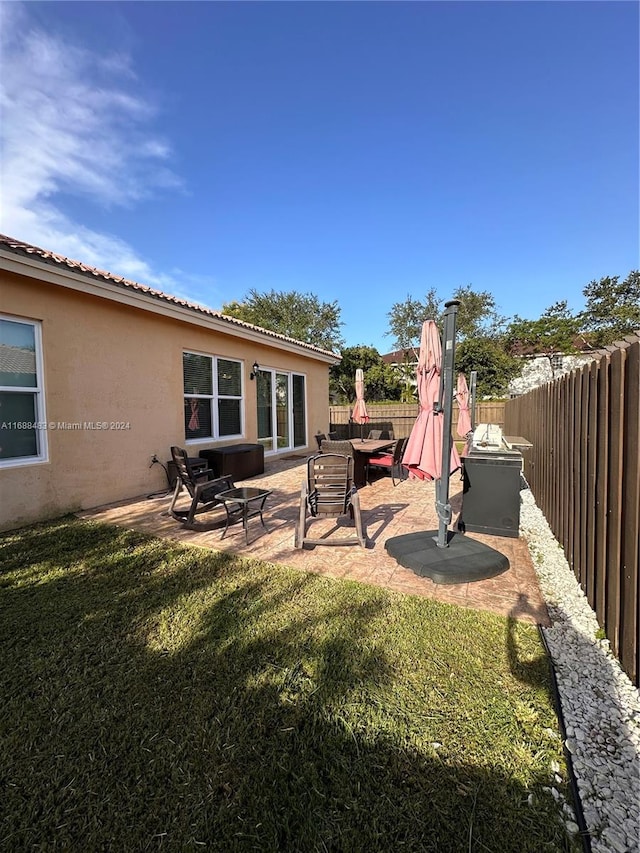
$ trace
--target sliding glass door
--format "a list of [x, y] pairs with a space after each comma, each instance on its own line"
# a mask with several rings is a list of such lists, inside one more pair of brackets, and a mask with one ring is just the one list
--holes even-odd
[[294, 374], [273, 369], [259, 368], [256, 379], [258, 440], [264, 447], [266, 452], [290, 449], [306, 445], [306, 400], [305, 377], [300, 374]]

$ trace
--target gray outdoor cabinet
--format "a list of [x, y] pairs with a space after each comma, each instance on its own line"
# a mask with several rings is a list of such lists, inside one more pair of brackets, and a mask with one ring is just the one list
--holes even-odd
[[476, 449], [469, 442], [463, 457], [463, 502], [459, 526], [460, 530], [515, 538], [519, 536], [521, 473], [522, 469], [522, 454], [518, 451], [505, 448], [487, 449]]

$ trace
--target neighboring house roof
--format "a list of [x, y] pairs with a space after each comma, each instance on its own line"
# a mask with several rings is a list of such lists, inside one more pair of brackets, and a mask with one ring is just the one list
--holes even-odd
[[288, 349], [305, 350], [310, 355], [330, 363], [339, 363], [340, 356], [332, 352], [229, 316], [208, 307], [182, 299], [106, 271], [100, 270], [83, 263], [4, 235], [0, 235], [0, 267], [10, 268], [3, 261], [8, 257], [5, 253], [26, 259], [34, 259], [40, 267], [53, 267], [60, 270], [79, 275], [89, 280], [103, 282], [115, 289], [136, 294], [151, 302], [160, 303], [186, 310], [187, 314], [210, 319], [223, 326], [230, 333], [272, 339], [271, 343], [280, 342]]
[[594, 353], [594, 358], [599, 359], [605, 356], [609, 356], [617, 350], [620, 349], [625, 349], [634, 344], [640, 342], [640, 329], [639, 329], [625, 336], [622, 340], [616, 341], [612, 344], [602, 348]]
[[584, 335], [580, 333], [572, 339], [572, 352], [564, 352], [559, 350], [549, 351], [541, 350], [538, 345], [517, 341], [511, 345], [510, 350], [512, 356], [533, 358], [542, 357], [548, 357], [551, 355], [573, 355], [591, 353], [595, 351], [594, 344]]
[[417, 351], [410, 347], [410, 348], [398, 350], [382, 355], [381, 358], [383, 362], [391, 365], [404, 363], [405, 359], [410, 363], [417, 363], [418, 359]]

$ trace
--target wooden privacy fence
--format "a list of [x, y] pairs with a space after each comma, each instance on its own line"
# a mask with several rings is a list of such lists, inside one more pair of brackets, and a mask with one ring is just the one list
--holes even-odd
[[596, 361], [507, 403], [505, 415], [505, 433], [526, 436], [534, 445], [525, 452], [525, 474], [537, 503], [562, 547], [569, 563], [624, 669], [636, 686], [639, 682], [639, 635], [640, 619], [638, 593], [640, 478], [640, 340], [633, 334], [623, 343], [610, 348]]
[[[419, 408], [417, 403], [407, 404], [368, 404], [367, 409], [370, 420], [363, 428], [364, 436], [372, 429], [381, 429], [392, 430], [396, 438], [408, 437], [417, 417]], [[337, 432], [339, 438], [356, 437], [360, 435], [360, 426], [351, 422], [352, 406], [331, 406], [330, 411], [330, 429]], [[505, 401], [477, 403], [476, 408], [476, 423], [495, 423], [502, 426], [504, 421]], [[453, 436], [457, 439], [458, 406], [454, 403], [453, 409], [452, 426]]]

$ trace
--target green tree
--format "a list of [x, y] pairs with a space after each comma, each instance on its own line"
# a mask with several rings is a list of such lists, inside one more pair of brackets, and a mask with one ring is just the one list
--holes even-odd
[[401, 383], [401, 394], [400, 398], [403, 403], [412, 403], [417, 401], [416, 364], [419, 355], [412, 347], [412, 351], [406, 350], [402, 361], [397, 363], [395, 370]]
[[221, 310], [224, 314], [332, 352], [339, 352], [344, 343], [340, 329], [344, 324], [341, 320], [341, 310], [336, 300], [330, 303], [322, 302], [312, 293], [303, 294], [295, 291], [288, 292], [271, 290], [265, 293], [259, 293], [253, 288], [241, 302], [234, 301], [224, 304]]
[[621, 283], [618, 276], [607, 277], [592, 281], [582, 290], [586, 300], [585, 310], [580, 316], [583, 331], [589, 334], [590, 339], [596, 346], [605, 346], [612, 343], [628, 334], [640, 329], [640, 271], [633, 269]]
[[547, 308], [538, 320], [526, 320], [516, 315], [505, 333], [505, 344], [511, 355], [544, 355], [549, 359], [553, 373], [553, 355], [559, 353], [569, 354], [576, 351], [575, 341], [580, 331], [580, 317], [573, 314], [569, 309], [566, 300], [562, 300]]
[[365, 395], [368, 401], [396, 400], [400, 398], [401, 386], [397, 375], [391, 367], [383, 362], [379, 353], [374, 347], [363, 345], [352, 346], [342, 350], [342, 361], [337, 365], [333, 365], [330, 369], [330, 387], [332, 394], [346, 403], [354, 402], [355, 398], [355, 373], [359, 367], [364, 371]]
[[506, 394], [509, 381], [520, 373], [522, 362], [510, 354], [505, 348], [500, 338], [492, 338], [485, 336], [467, 337], [456, 348], [456, 371], [463, 371], [468, 379], [472, 370], [477, 371], [477, 382], [476, 386], [478, 398], [487, 397], [501, 398]]
[[[468, 375], [471, 370], [478, 370], [478, 390], [484, 396], [502, 396], [511, 378], [519, 372], [519, 363], [504, 351], [501, 328], [507, 320], [499, 315], [493, 295], [486, 291], [475, 291], [469, 285], [458, 287], [449, 298], [461, 301], [457, 313], [457, 346], [456, 365]], [[445, 300], [439, 298], [434, 288], [428, 291], [424, 301], [415, 300], [410, 295], [405, 302], [394, 304], [389, 314], [391, 334], [397, 347], [405, 351], [407, 356], [399, 374], [404, 383], [402, 399], [407, 402], [415, 400], [415, 387], [408, 377], [414, 377], [422, 326], [426, 319], [433, 319], [442, 331], [445, 306]]]
[[401, 399], [402, 385], [397, 373], [391, 366], [381, 360], [377, 363], [368, 368], [364, 375], [366, 399], [372, 402], [395, 401]]
[[[423, 302], [408, 295], [404, 302], [395, 303], [388, 314], [389, 320], [389, 332], [397, 349], [414, 352], [417, 358], [422, 327], [425, 320], [432, 319], [442, 328], [445, 306], [445, 300], [438, 297], [436, 289], [432, 287], [427, 293]], [[457, 314], [457, 337], [462, 340], [472, 336], [480, 336], [496, 337], [505, 320], [498, 314], [494, 297], [488, 291], [474, 291], [471, 286], [459, 286], [449, 298], [459, 300], [460, 304]]]
[[457, 288], [452, 297], [460, 301], [457, 314], [457, 336], [461, 341], [473, 336], [481, 336], [495, 339], [500, 333], [500, 329], [506, 320], [498, 314], [495, 299], [488, 291], [474, 291], [469, 285]]
[[424, 301], [417, 300], [408, 295], [404, 302], [395, 303], [388, 314], [389, 320], [389, 330], [387, 334], [392, 336], [396, 348], [403, 350], [413, 350], [417, 356], [423, 323], [427, 319], [432, 319], [438, 322], [441, 314], [436, 290], [432, 287], [426, 294]]

